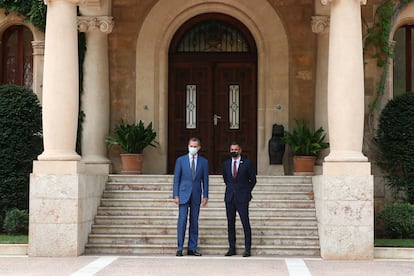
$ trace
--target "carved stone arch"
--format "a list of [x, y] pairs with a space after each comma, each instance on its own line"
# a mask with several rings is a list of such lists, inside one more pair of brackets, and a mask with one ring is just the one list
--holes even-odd
[[44, 43], [45, 36], [44, 33], [32, 24], [28, 24], [24, 22], [24, 18], [16, 13], [14, 12], [7, 15], [0, 15], [0, 38], [2, 38], [5, 31], [9, 28], [13, 26], [20, 25], [24, 26], [31, 31], [33, 38], [32, 46], [33, 48], [33, 83], [32, 88], [34, 92], [38, 97], [41, 103], [42, 99], [42, 91], [43, 67]]
[[[289, 117], [289, 56], [287, 35], [279, 16], [266, 0], [253, 1], [249, 0], [226, 0], [221, 2], [197, 0], [196, 1], [160, 0], [151, 10], [144, 20], [138, 34], [136, 46], [136, 87], [135, 110], [136, 118], [154, 122], [161, 146], [147, 151], [157, 152], [148, 164], [146, 170], [151, 173], [166, 173], [168, 120], [167, 115], [168, 65], [168, 52], [172, 38], [181, 25], [192, 17], [203, 13], [218, 12], [229, 15], [239, 20], [248, 28], [256, 43], [258, 60], [258, 124], [257, 135], [258, 139], [257, 152], [258, 156], [267, 156], [267, 140], [271, 137], [272, 125], [276, 120], [281, 124], [287, 125]], [[259, 158], [258, 163], [258, 174], [267, 174], [270, 169], [267, 158]]]
[[29, 29], [32, 33], [35, 42], [36, 41], [44, 41], [44, 33], [32, 24], [28, 24], [24, 22], [24, 18], [16, 13], [12, 12], [6, 16], [4, 15], [0, 17], [0, 34], [2, 35], [6, 29], [7, 29], [11, 26], [16, 25], [23, 25]]

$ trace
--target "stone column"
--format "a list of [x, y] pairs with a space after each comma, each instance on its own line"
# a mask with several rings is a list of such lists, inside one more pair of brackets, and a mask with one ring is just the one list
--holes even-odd
[[43, 41], [32, 41], [33, 53], [33, 90], [34, 92], [37, 96], [40, 102], [41, 104], [42, 102], [42, 94], [43, 80], [42, 80], [44, 64], [44, 54], [45, 42]]
[[373, 259], [374, 245], [373, 178], [370, 165], [367, 159], [362, 153], [362, 145], [364, 121], [364, 80], [362, 48], [361, 4], [365, 4], [366, 0], [321, 0], [323, 4], [330, 3], [329, 59], [328, 64], [328, 114], [330, 153], [323, 164], [323, 175], [313, 177], [315, 203], [318, 222], [318, 230], [322, 259]]
[[361, 9], [360, 7], [361, 1], [366, 2], [366, 0], [322, 0], [322, 3], [331, 2], [330, 30], [329, 43], [328, 88], [328, 113], [330, 145], [330, 153], [325, 159], [325, 161], [336, 162], [356, 162], [367, 161], [367, 158], [362, 154], [362, 150], [364, 119], [364, 82], [362, 38]]
[[[315, 128], [323, 127], [324, 130], [329, 134], [328, 122], [327, 99], [328, 65], [329, 43], [329, 16], [325, 16], [313, 16], [311, 24], [313, 32], [317, 34], [317, 55], [316, 74], [315, 97]], [[318, 157], [317, 164], [322, 164], [324, 157], [328, 155], [330, 149], [325, 149], [320, 152]], [[329, 138], [327, 134], [327, 141]]]
[[77, 1], [73, 0], [46, 0], [48, 7], [46, 22], [45, 50], [44, 65], [43, 92], [42, 102], [43, 110], [43, 130], [44, 152], [37, 158], [40, 160], [80, 160], [80, 156], [76, 152], [76, 140], [79, 103], [78, 58], [76, 5]]
[[83, 253], [95, 208], [102, 190], [94, 187], [103, 187], [106, 176], [85, 175], [85, 170], [75, 149], [77, 128], [79, 95], [78, 82], [77, 6], [77, 0], [47, 0], [48, 9], [46, 21], [43, 91], [42, 103], [43, 111], [43, 131], [44, 151], [33, 164], [33, 171], [30, 177], [29, 211], [29, 241], [28, 252], [29, 256], [76, 256]]
[[109, 163], [109, 159], [107, 159], [107, 148], [105, 143], [105, 139], [109, 132], [109, 75], [108, 46], [107, 35], [112, 31], [113, 25], [112, 17], [106, 16], [78, 16], [79, 31], [86, 33], [86, 53], [84, 63], [84, 70], [82, 104], [81, 109], [85, 114], [82, 133], [82, 161], [91, 164]]

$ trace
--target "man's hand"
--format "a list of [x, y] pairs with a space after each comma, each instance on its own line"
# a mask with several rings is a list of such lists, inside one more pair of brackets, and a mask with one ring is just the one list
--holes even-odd
[[174, 199], [174, 203], [177, 205], [179, 205], [179, 197], [175, 197]]
[[203, 198], [202, 201], [202, 207], [203, 207], [207, 206], [208, 200], [208, 198]]

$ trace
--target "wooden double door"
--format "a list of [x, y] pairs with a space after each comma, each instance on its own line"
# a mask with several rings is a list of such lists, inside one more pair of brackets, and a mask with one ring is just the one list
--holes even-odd
[[170, 60], [169, 71], [168, 112], [168, 172], [173, 174], [176, 158], [180, 155], [187, 153], [188, 138], [194, 137], [200, 138], [202, 145], [200, 154], [206, 157], [209, 161], [210, 174], [220, 174], [223, 161], [229, 157], [229, 149], [231, 142], [236, 141], [242, 146], [242, 154], [252, 161], [257, 169], [257, 75], [256, 62], [247, 60], [227, 60], [207, 58], [201, 61], [185, 60]]

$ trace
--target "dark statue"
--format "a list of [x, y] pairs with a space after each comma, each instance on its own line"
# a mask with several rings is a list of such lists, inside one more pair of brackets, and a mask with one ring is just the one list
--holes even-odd
[[284, 135], [284, 129], [283, 125], [274, 124], [272, 130], [272, 136], [270, 140], [269, 141], [268, 145], [270, 164], [282, 164], [283, 160], [283, 156], [285, 151], [285, 145], [282, 140], [282, 138]]

